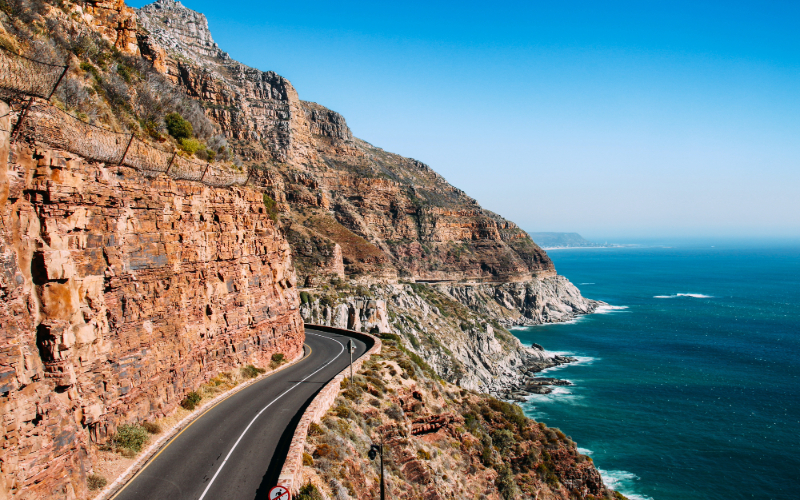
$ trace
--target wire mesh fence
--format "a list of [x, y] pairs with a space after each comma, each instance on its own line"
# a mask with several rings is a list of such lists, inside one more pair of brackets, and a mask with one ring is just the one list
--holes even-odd
[[5, 50], [0, 50], [0, 89], [25, 95], [49, 99], [56, 88], [61, 78], [69, 66], [51, 64], [33, 60], [9, 52]]
[[147, 143], [130, 134], [119, 133], [87, 123], [38, 98], [48, 99], [55, 90], [68, 67], [53, 65], [36, 61], [0, 50], [0, 90], [12, 93], [32, 96], [28, 106], [19, 116], [14, 137], [23, 136], [42, 143], [77, 154], [89, 160], [131, 167], [150, 177], [163, 173], [176, 179], [200, 181], [215, 187], [223, 187], [245, 184], [249, 178], [247, 172], [221, 164], [211, 164], [185, 157], [175, 151], [171, 151]]
[[174, 152], [169, 151], [149, 145], [138, 139], [134, 138], [128, 150], [122, 163], [126, 166], [134, 168], [140, 171], [145, 175], [150, 177], [158, 175], [160, 173], [166, 173], [175, 154]]
[[30, 108], [20, 131], [21, 134], [49, 145], [81, 155], [86, 159], [113, 164], [118, 164], [122, 161], [125, 150], [131, 138], [130, 134], [117, 133], [91, 125], [72, 116], [47, 103], [34, 101]]

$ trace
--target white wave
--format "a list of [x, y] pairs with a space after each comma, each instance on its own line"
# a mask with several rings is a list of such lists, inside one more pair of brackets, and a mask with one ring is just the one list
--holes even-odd
[[594, 285], [597, 283], [580, 283], [577, 285]]
[[584, 400], [584, 396], [573, 393], [569, 388], [562, 386], [555, 386], [550, 394], [533, 394], [526, 396], [526, 402], [521, 404], [527, 416], [534, 417], [544, 418], [546, 414], [543, 408], [539, 408], [539, 405], [553, 404], [554, 403], [578, 406], [585, 406]]
[[617, 311], [627, 310], [629, 306], [627, 306], [602, 305], [597, 308], [594, 312], [596, 314], [606, 314], [611, 313]]
[[653, 498], [648, 496], [639, 494], [632, 492], [635, 482], [641, 478], [630, 472], [621, 470], [613, 470], [609, 471], [601, 469], [598, 469], [606, 486], [613, 490], [618, 491], [623, 494], [631, 500], [653, 500]]
[[701, 294], [697, 293], [678, 293], [673, 295], [658, 295], [653, 297], [655, 298], [666, 299], [683, 297], [700, 298], [715, 298], [710, 295]]
[[582, 454], [583, 455], [589, 456], [593, 454], [593, 451], [585, 448], [578, 447], [577, 449], [578, 453]]
[[586, 364], [590, 364], [599, 359], [595, 357], [574, 355], [573, 353], [561, 351], [548, 351], [547, 354], [554, 356], [572, 357], [576, 360], [572, 362], [543, 369], [536, 374], [539, 375], [571, 366]]

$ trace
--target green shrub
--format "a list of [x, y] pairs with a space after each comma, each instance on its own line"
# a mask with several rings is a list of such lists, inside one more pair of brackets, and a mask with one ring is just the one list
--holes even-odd
[[169, 134], [173, 137], [178, 140], [191, 138], [193, 135], [193, 128], [190, 122], [186, 120], [180, 115], [177, 113], [170, 113], [166, 115], [164, 120]]
[[269, 216], [274, 222], [277, 222], [278, 214], [277, 207], [277, 203], [275, 200], [265, 193], [263, 195], [263, 202]]
[[306, 466], [313, 466], [314, 462], [313, 457], [309, 454], [305, 452], [303, 454], [303, 465]]
[[248, 365], [241, 368], [241, 372], [243, 377], [248, 378], [254, 378], [266, 372], [266, 370], [262, 368], [258, 368], [253, 365]]
[[307, 292], [303, 291], [300, 294], [301, 303], [303, 304], [307, 304], [313, 301], [312, 299], [312, 295]]
[[90, 63], [86, 62], [81, 62], [80, 67], [82, 70], [92, 74], [96, 81], [100, 82], [102, 79], [97, 68]]
[[114, 448], [122, 448], [130, 451], [134, 453], [138, 453], [149, 439], [149, 433], [144, 427], [137, 425], [122, 425], [117, 428], [117, 432], [112, 439], [112, 444]]
[[132, 81], [132, 71], [129, 67], [119, 64], [117, 67], [117, 72], [120, 76], [125, 82], [130, 84]]
[[504, 464], [499, 468], [497, 477], [495, 480], [495, 484], [497, 487], [501, 497], [504, 500], [512, 500], [518, 497], [519, 492], [514, 480], [514, 476], [508, 465]]
[[93, 491], [98, 490], [104, 488], [107, 484], [107, 479], [101, 475], [95, 474], [90, 474], [87, 479], [87, 486], [89, 490]]
[[196, 391], [190, 391], [184, 399], [180, 404], [184, 408], [188, 410], [194, 410], [198, 403], [201, 401], [202, 397]]
[[500, 429], [502, 430], [497, 430], [492, 433], [492, 440], [495, 446], [500, 450], [501, 454], [506, 455], [515, 442], [514, 436], [512, 432], [506, 429]]
[[200, 150], [204, 150], [204, 146], [201, 142], [196, 139], [190, 138], [185, 138], [180, 140], [180, 145], [181, 149], [190, 154], [194, 154]]
[[287, 361], [284, 354], [282, 353], [274, 353], [271, 357], [271, 361], [270, 366], [274, 369], [276, 368]]
[[322, 500], [323, 498], [321, 494], [316, 487], [309, 482], [305, 485], [301, 487], [298, 495], [295, 500]]

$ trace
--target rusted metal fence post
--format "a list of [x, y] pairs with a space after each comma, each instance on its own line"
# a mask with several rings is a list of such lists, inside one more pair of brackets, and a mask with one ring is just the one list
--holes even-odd
[[59, 85], [66, 74], [69, 68], [69, 65], [65, 65], [64, 69], [56, 82], [47, 99], [49, 101], [51, 97], [52, 97]]
[[207, 163], [206, 168], [202, 176], [201, 177], [200, 182], [202, 182], [210, 166], [210, 163]]
[[167, 168], [165, 171], [165, 175], [168, 175], [168, 173], [170, 169], [177, 154], [177, 151], [174, 151]]
[[118, 164], [123, 166], [123, 163], [126, 157], [128, 151], [135, 137], [132, 133], [131, 137], [122, 156], [122, 157]]

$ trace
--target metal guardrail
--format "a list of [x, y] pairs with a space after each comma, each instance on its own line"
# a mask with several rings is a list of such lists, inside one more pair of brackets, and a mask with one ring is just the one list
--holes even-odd
[[70, 66], [53, 65], [14, 54], [2, 49], [0, 53], [0, 90], [29, 97], [12, 131], [11, 141], [24, 137], [79, 155], [89, 160], [130, 167], [152, 177], [162, 173], [176, 179], [202, 182], [213, 187], [224, 187], [247, 184], [250, 176], [249, 171], [229, 167], [224, 164], [196, 161], [175, 151], [169, 151], [145, 142], [131, 134], [118, 133], [83, 121], [48, 103]]

